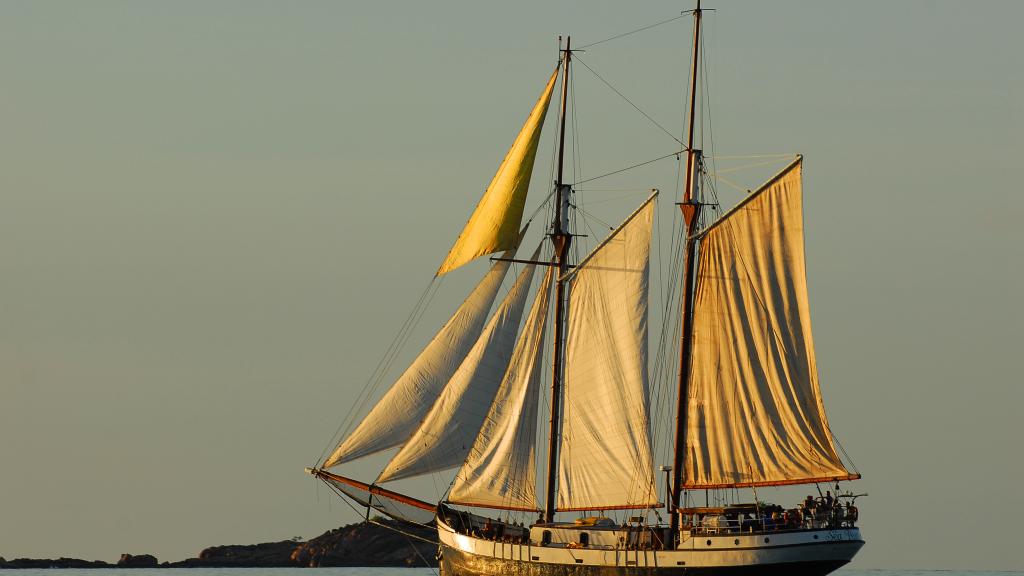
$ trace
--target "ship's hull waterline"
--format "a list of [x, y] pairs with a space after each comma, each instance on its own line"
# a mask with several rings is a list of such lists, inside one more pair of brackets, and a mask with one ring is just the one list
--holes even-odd
[[443, 576], [575, 576], [608, 575], [651, 576], [671, 575], [744, 576], [823, 576], [847, 564], [864, 544], [857, 528], [791, 532], [772, 534], [724, 534], [695, 537], [683, 543], [680, 550], [626, 550], [549, 547], [488, 541], [456, 533], [439, 522], [441, 569]]

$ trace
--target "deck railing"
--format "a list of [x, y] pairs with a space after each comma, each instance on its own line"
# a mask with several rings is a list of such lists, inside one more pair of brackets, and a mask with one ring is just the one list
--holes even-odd
[[759, 518], [745, 517], [729, 517], [722, 515], [702, 517], [698, 522], [683, 525], [684, 530], [688, 529], [692, 535], [730, 534], [793, 531], [820, 529], [852, 528], [856, 526], [857, 516], [855, 509], [852, 511], [838, 507], [831, 510], [798, 510], [788, 511], [775, 517], [763, 516]]

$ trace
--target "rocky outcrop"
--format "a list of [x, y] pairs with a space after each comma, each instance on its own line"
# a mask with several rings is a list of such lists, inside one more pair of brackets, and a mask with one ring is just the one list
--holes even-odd
[[290, 560], [293, 550], [301, 543], [291, 540], [257, 544], [249, 545], [229, 545], [210, 547], [201, 551], [197, 557], [166, 564], [170, 567], [215, 567], [219, 568], [236, 567], [292, 567], [296, 565]]
[[126, 554], [122, 554], [117, 564], [117, 567], [126, 568], [153, 568], [158, 567], [158, 561], [156, 557], [148, 554], [138, 555]]
[[5, 560], [0, 556], [0, 569], [38, 569], [61, 568], [112, 568], [115, 566], [98, 560], [92, 561], [70, 558], [46, 559], [38, 559], [22, 558], [10, 560]]
[[262, 567], [269, 568], [292, 567], [377, 567], [436, 566], [436, 531], [380, 519], [378, 523], [358, 523], [331, 530], [306, 542], [292, 540], [246, 545], [229, 545], [206, 548], [195, 558], [159, 564], [156, 557], [146, 554], [140, 555], [122, 554], [115, 566], [101, 561], [88, 561], [68, 558], [52, 559], [18, 559], [7, 561], [0, 557], [0, 568], [116, 568], [195, 567]]
[[437, 549], [436, 532], [432, 530], [411, 528], [395, 524], [391, 527], [401, 529], [406, 535], [379, 524], [366, 523], [351, 525], [336, 529], [298, 545], [291, 555], [292, 565], [315, 567], [358, 566], [437, 566], [435, 556]]

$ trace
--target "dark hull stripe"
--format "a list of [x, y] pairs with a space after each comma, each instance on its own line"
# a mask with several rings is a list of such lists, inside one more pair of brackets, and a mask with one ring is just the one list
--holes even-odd
[[789, 544], [754, 546], [743, 547], [739, 546], [729, 547], [713, 547], [703, 548], [699, 547], [693, 548], [680, 548], [679, 550], [689, 553], [702, 552], [716, 552], [742, 550], [771, 550], [789, 548], [819, 546], [826, 544], [840, 545], [843, 544], [853, 544], [862, 545], [866, 542], [862, 540], [840, 540], [830, 541], [820, 540], [822, 541], [805, 542]]
[[441, 576], [657, 576], [824, 576], [848, 563], [844, 560], [792, 562], [753, 566], [721, 567], [655, 567], [578, 565], [515, 561], [470, 554], [442, 545]]

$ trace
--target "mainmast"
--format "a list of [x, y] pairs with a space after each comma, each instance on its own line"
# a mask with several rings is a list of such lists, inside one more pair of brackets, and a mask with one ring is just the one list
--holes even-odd
[[571, 54], [570, 45], [572, 37], [567, 37], [566, 45], [562, 53], [562, 66], [563, 72], [560, 108], [560, 129], [556, 179], [555, 183], [556, 193], [555, 211], [551, 234], [558, 271], [556, 288], [554, 328], [554, 347], [547, 473], [545, 511], [545, 522], [553, 522], [555, 510], [558, 437], [560, 419], [563, 366], [562, 358], [564, 351], [563, 343], [565, 319], [565, 283], [563, 278], [568, 268], [567, 257], [572, 235], [568, 232], [568, 219], [569, 185], [563, 183], [567, 95]]
[[680, 205], [686, 225], [685, 261], [681, 305], [681, 333], [679, 383], [678, 387], [674, 454], [670, 525], [672, 543], [676, 541], [679, 524], [679, 515], [676, 510], [681, 504], [681, 498], [685, 452], [690, 369], [692, 356], [694, 276], [696, 253], [696, 239], [693, 230], [699, 221], [701, 206], [700, 201], [693, 198], [699, 179], [697, 173], [699, 162], [699, 152], [694, 150], [695, 109], [698, 83], [701, 12], [700, 0], [694, 11], [694, 41], [692, 53], [691, 84], [685, 184], [683, 201]]

